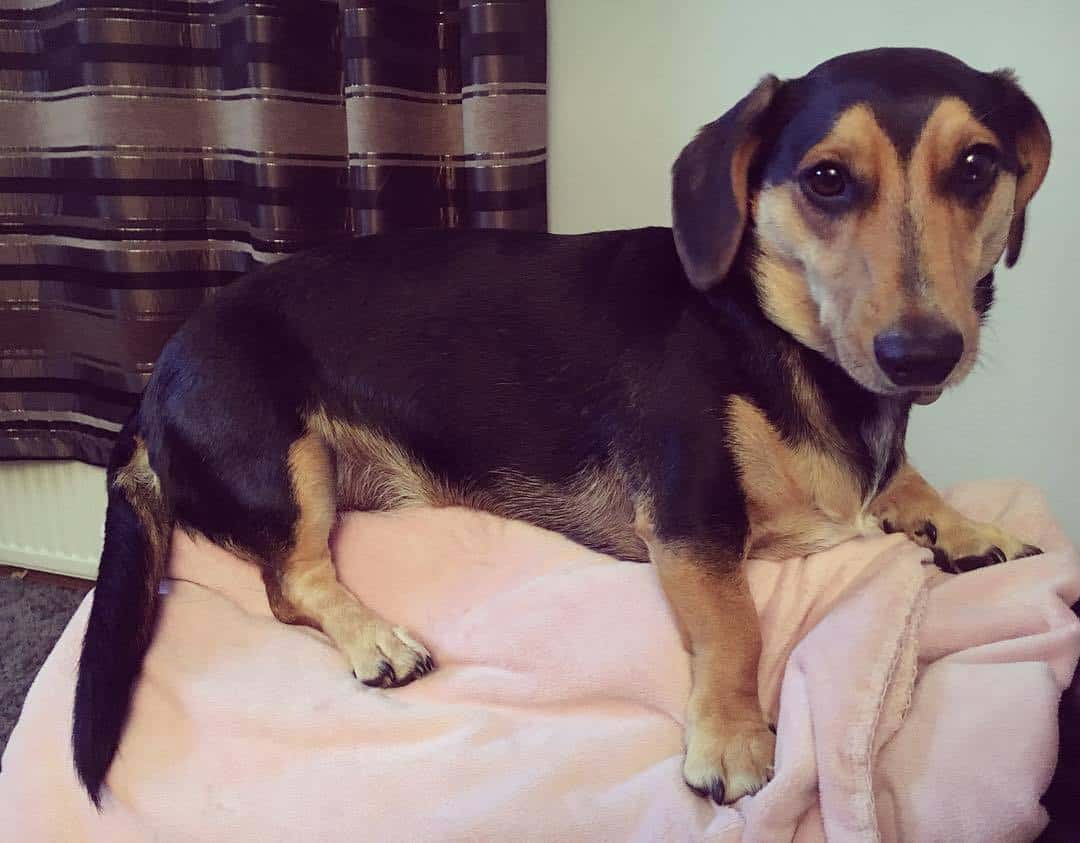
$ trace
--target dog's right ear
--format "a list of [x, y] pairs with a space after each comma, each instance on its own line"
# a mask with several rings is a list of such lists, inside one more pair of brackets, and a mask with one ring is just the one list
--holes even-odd
[[1049, 128], [1039, 109], [1020, 87], [1012, 70], [1003, 69], [991, 74], [1001, 89], [1002, 115], [1014, 133], [1017, 156], [1019, 160], [1020, 170], [1017, 181], [1013, 220], [1009, 229], [1005, 259], [1006, 266], [1011, 268], [1018, 260], [1025, 230], [1026, 211], [1028, 204], [1043, 182], [1049, 167], [1052, 144]]
[[684, 148], [674, 165], [672, 203], [674, 239], [683, 267], [691, 283], [700, 290], [707, 290], [724, 278], [733, 262], [745, 229], [749, 212], [749, 173], [761, 141], [759, 130], [767, 111], [782, 83], [777, 77], [769, 75], [722, 117], [703, 127], [692, 142]]

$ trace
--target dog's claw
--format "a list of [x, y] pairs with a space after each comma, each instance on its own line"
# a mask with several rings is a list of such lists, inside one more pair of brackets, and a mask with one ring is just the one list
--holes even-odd
[[714, 802], [719, 805], [724, 804], [726, 790], [723, 780], [717, 779], [711, 783], [708, 791], [709, 795]]
[[995, 545], [990, 547], [986, 552], [980, 555], [969, 555], [952, 560], [952, 564], [958, 572], [962, 573], [1006, 562], [1007, 557], [1003, 550]]
[[683, 777], [688, 786], [698, 795], [710, 798], [718, 804], [730, 804], [745, 796], [758, 792], [772, 778], [775, 747], [775, 732], [767, 723], [748, 721], [723, 729], [700, 727], [688, 732], [687, 752], [683, 766]]
[[957, 571], [954, 565], [945, 551], [935, 546], [930, 549], [933, 555], [933, 561], [936, 566], [947, 573], [956, 573]]
[[711, 798], [717, 805], [724, 805], [725, 787], [721, 778], [714, 778], [704, 787], [700, 787], [686, 781], [687, 786], [698, 796], [704, 798]]
[[[391, 687], [396, 683], [397, 679], [393, 666], [388, 661], [384, 660], [379, 663], [377, 676], [367, 679], [362, 679], [363, 684], [370, 687]], [[354, 676], [357, 674], [354, 670]]]
[[915, 535], [925, 537], [930, 545], [936, 545], [938, 538], [938, 532], [936, 527], [933, 522], [926, 520], [921, 528], [915, 531]]
[[357, 628], [358, 633], [354, 638], [344, 641], [341, 645], [353, 669], [354, 676], [367, 686], [378, 688], [396, 688], [406, 685], [430, 672], [435, 666], [431, 654], [402, 627], [392, 627], [380, 618], [366, 626]]

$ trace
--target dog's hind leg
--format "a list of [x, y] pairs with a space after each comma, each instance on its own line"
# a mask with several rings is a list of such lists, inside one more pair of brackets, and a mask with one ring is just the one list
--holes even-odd
[[288, 468], [297, 514], [290, 548], [283, 558], [264, 568], [264, 578], [272, 611], [282, 622], [306, 624], [324, 632], [344, 654], [357, 677], [367, 685], [388, 687], [406, 684], [430, 671], [434, 665], [429, 652], [405, 630], [392, 624], [364, 605], [338, 581], [329, 548], [329, 537], [336, 515], [334, 467], [328, 447], [318, 434], [309, 431], [296, 440], [289, 451]]

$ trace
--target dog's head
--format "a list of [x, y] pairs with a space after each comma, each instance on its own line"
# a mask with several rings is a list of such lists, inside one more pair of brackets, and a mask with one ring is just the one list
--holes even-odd
[[976, 357], [981, 321], [992, 301], [992, 269], [1004, 252], [1009, 267], [1019, 258], [1026, 208], [1047, 173], [1052, 142], [1044, 119], [1008, 72], [982, 73], [945, 54], [921, 49], [881, 49], [840, 56], [791, 81], [766, 77], [730, 111], [704, 128], [680, 155], [673, 169], [673, 212], [676, 243], [689, 280], [704, 291], [722, 282], [738, 255], [744, 256], [768, 316], [800, 341], [837, 362], [860, 384], [877, 393], [931, 400], [970, 371]]

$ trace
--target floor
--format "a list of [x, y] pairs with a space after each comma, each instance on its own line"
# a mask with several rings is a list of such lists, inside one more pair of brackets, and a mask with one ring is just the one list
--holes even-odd
[[19, 715], [25, 695], [38, 671], [64, 627], [92, 584], [85, 581], [27, 572], [0, 566], [0, 640], [3, 652], [0, 662], [0, 754]]

